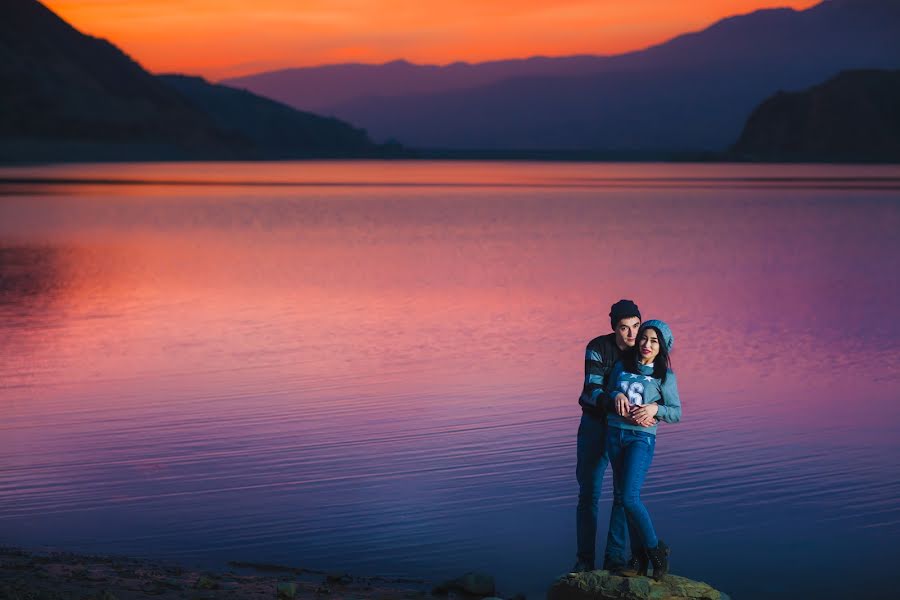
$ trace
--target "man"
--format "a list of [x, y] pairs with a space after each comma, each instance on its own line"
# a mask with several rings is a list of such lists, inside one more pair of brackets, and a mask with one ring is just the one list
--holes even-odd
[[[577, 439], [577, 463], [576, 474], [579, 485], [579, 496], [576, 514], [577, 556], [574, 572], [594, 570], [598, 507], [603, 475], [609, 462], [605, 449], [607, 425], [606, 415], [607, 409], [598, 399], [606, 384], [613, 367], [625, 350], [635, 345], [636, 336], [641, 323], [641, 316], [638, 307], [633, 301], [622, 299], [611, 306], [610, 317], [613, 333], [597, 337], [589, 342], [586, 349], [584, 387], [578, 402], [583, 409]], [[628, 535], [626, 517], [622, 504], [614, 500], [609, 524], [603, 568], [607, 570], [618, 570], [625, 566], [627, 559], [625, 546]]]

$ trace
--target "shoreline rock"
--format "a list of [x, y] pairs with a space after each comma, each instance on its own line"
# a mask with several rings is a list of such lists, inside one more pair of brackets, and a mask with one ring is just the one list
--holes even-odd
[[444, 596], [455, 592], [473, 597], [481, 598], [485, 600], [490, 597], [495, 597], [496, 587], [494, 579], [490, 574], [479, 572], [468, 572], [463, 575], [454, 579], [446, 581], [436, 586], [432, 590], [432, 594]]
[[547, 600], [729, 600], [728, 595], [713, 588], [705, 583], [674, 575], [667, 575], [659, 582], [649, 577], [622, 577], [603, 570], [596, 570], [582, 573], [569, 573], [558, 578], [550, 587], [547, 594]]

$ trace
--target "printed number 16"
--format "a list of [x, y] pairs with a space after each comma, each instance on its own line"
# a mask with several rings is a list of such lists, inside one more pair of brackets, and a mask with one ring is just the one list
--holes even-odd
[[643, 405], [643, 399], [644, 385], [639, 382], [630, 382], [624, 381], [620, 383], [621, 390], [628, 396], [630, 405]]

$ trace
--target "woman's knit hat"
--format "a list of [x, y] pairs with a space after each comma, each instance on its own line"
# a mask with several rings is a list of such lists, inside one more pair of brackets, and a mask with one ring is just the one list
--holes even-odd
[[664, 321], [652, 319], [642, 322], [640, 329], [643, 330], [649, 327], [657, 329], [662, 336], [664, 342], [668, 353], [671, 353], [674, 343], [674, 338], [670, 328]]

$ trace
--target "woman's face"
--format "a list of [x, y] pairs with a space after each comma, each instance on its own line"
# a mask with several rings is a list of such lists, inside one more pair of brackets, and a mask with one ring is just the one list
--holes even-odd
[[641, 362], [645, 364], [649, 364], [653, 362], [659, 353], [659, 340], [656, 331], [648, 328], [641, 333], [638, 342], [639, 350]]

